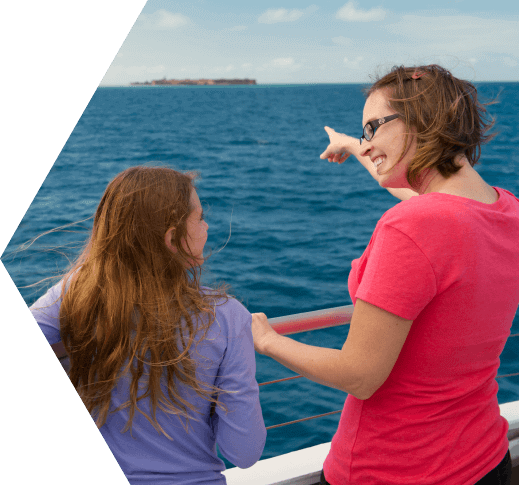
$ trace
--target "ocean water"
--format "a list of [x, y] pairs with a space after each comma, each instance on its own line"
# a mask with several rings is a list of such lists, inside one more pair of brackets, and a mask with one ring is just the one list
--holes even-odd
[[[352, 260], [361, 256], [381, 215], [398, 201], [372, 179], [362, 166], [352, 159], [339, 166], [318, 158], [329, 142], [323, 126], [360, 137], [363, 104], [362, 85], [274, 85], [206, 87], [98, 88], [1, 258], [28, 305], [32, 304], [46, 289], [45, 284], [35, 287], [26, 286], [63, 271], [86, 237], [92, 220], [39, 238], [30, 248], [16, 253], [18, 246], [51, 229], [91, 217], [108, 182], [119, 172], [133, 165], [159, 163], [180, 170], [198, 170], [201, 174], [197, 189], [209, 222], [208, 246], [213, 253], [206, 266], [205, 284], [224, 280], [251, 312], [261, 312], [273, 317], [351, 304], [347, 289], [347, 279]], [[487, 182], [519, 194], [519, 136], [516, 119], [519, 108], [519, 83], [491, 83], [477, 85], [484, 100], [499, 97], [499, 103], [488, 108], [496, 118], [497, 137], [484, 147], [477, 170]], [[302, 378], [259, 388], [266, 426], [341, 409], [346, 395]], [[330, 441], [338, 425], [339, 414], [269, 430], [263, 459]], [[298, 341], [326, 347], [341, 348], [349, 330], [345, 326], [293, 335]], [[295, 374], [271, 359], [257, 355], [257, 380], [261, 383]], [[502, 355], [499, 374], [519, 372], [519, 337], [511, 337]], [[519, 376], [499, 379], [499, 403], [519, 400]], [[516, 315], [511, 333], [519, 333], [519, 319]]]

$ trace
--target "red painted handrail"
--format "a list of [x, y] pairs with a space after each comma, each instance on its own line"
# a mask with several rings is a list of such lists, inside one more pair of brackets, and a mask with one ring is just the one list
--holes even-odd
[[302, 313], [282, 317], [272, 318], [268, 321], [274, 329], [279, 334], [285, 335], [337, 326], [350, 323], [353, 312], [353, 305], [347, 305], [333, 308]]

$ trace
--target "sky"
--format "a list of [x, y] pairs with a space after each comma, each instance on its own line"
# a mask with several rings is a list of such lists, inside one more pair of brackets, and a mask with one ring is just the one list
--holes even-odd
[[149, 0], [144, 8], [103, 79], [100, 85], [121, 85], [155, 79], [244, 78], [256, 79], [260, 84], [368, 82], [370, 74], [386, 70], [397, 64], [409, 65], [438, 63], [455, 70], [460, 77], [482, 81], [519, 81], [519, 1], [441, 0], [421, 2], [403, 0], [366, 2], [346, 1], [267, 1], [243, 2], [231, 0], [178, 2], [166, 0]]

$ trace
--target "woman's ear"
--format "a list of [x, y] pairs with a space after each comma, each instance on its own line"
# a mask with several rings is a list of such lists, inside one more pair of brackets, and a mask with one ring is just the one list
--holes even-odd
[[177, 249], [173, 242], [174, 232], [175, 228], [173, 227], [169, 229], [168, 229], [165, 235], [165, 243], [169, 250], [173, 252], [174, 253], [176, 253]]

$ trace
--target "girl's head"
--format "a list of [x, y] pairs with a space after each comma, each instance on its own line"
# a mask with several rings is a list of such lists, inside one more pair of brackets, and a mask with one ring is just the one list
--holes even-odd
[[431, 171], [439, 173], [446, 179], [460, 170], [462, 166], [456, 161], [465, 156], [472, 167], [479, 160], [481, 145], [493, 137], [485, 134], [494, 124], [486, 120], [487, 113], [484, 105], [478, 101], [476, 88], [471, 83], [458, 79], [445, 69], [437, 65], [415, 67], [395, 67], [387, 74], [378, 80], [369, 88], [364, 113], [363, 127], [367, 122], [395, 114], [399, 117], [381, 124], [372, 140], [362, 142], [363, 154], [375, 158], [381, 155], [387, 158], [377, 170], [381, 179], [380, 184], [385, 187], [397, 186], [402, 180], [415, 189], [419, 188], [425, 175]]
[[155, 167], [137, 166], [128, 169], [119, 174], [110, 182], [105, 191], [95, 215], [91, 241], [91, 248], [99, 258], [105, 253], [111, 254], [122, 264], [128, 264], [136, 268], [145, 265], [152, 266], [159, 270], [161, 266], [177, 273], [183, 272], [185, 267], [195, 267], [203, 262], [202, 252], [207, 238], [207, 225], [202, 219], [202, 209], [193, 182], [197, 175], [193, 173], [181, 173], [165, 167]]
[[[194, 406], [180, 397], [176, 390], [179, 383], [194, 389], [204, 399], [213, 402], [220, 390], [201, 386], [196, 376], [197, 363], [192, 353], [198, 342], [203, 340], [215, 318], [215, 306], [227, 300], [226, 287], [210, 290], [200, 288], [201, 267], [208, 226], [203, 220], [201, 204], [193, 184], [196, 174], [178, 172], [169, 168], [139, 166], [130, 168], [117, 175], [107, 186], [94, 217], [93, 229], [88, 244], [65, 277], [60, 312], [60, 330], [63, 342], [70, 357], [70, 378], [88, 409], [96, 418], [99, 427], [106, 421], [111, 400], [111, 391], [122, 374], [129, 374], [132, 380], [129, 401], [122, 406], [130, 408], [128, 424], [130, 428], [141, 395], [148, 395], [151, 405], [151, 421], [159, 431], [163, 431], [155, 417], [157, 407], [167, 413], [186, 417], [186, 427], [189, 411], [196, 412]], [[162, 389], [165, 380], [167, 390]]]

